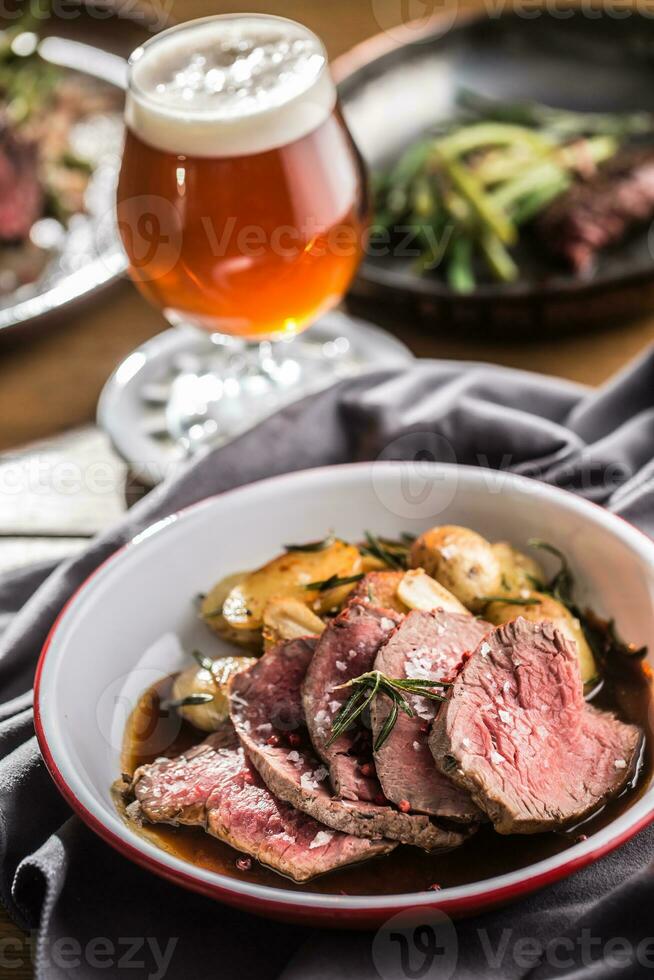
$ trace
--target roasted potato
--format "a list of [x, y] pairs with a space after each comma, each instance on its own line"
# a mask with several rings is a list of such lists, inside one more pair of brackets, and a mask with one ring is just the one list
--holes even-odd
[[355, 585], [353, 584], [328, 590], [308, 589], [307, 586], [315, 582], [324, 582], [333, 577], [346, 578], [361, 573], [361, 557], [358, 548], [336, 539], [331, 545], [319, 551], [291, 551], [276, 558], [256, 571], [249, 573], [230, 590], [223, 603], [222, 614], [227, 623], [235, 632], [262, 630], [264, 609], [271, 598], [284, 596], [298, 599], [317, 613], [325, 612], [340, 605]]
[[521, 603], [499, 602], [490, 603], [484, 611], [484, 618], [495, 625], [499, 625], [515, 619], [520, 616], [532, 622], [551, 620], [564, 636], [573, 641], [576, 646], [582, 680], [584, 684], [597, 675], [597, 671], [592, 652], [579, 622], [566, 607], [550, 596], [533, 591], [528, 598], [538, 600], [537, 603], [526, 605]]
[[489, 542], [469, 528], [452, 525], [436, 526], [420, 535], [412, 545], [410, 551], [410, 564], [412, 568], [422, 568], [473, 612], [479, 612], [484, 604], [484, 597], [497, 595], [501, 585], [501, 573], [500, 564]]
[[261, 630], [235, 629], [227, 622], [222, 613], [223, 604], [232, 589], [247, 576], [248, 572], [238, 572], [226, 577], [217, 583], [203, 599], [201, 603], [200, 614], [205, 623], [223, 639], [231, 643], [248, 648], [256, 652], [260, 651], [262, 646]]
[[284, 596], [272, 599], [266, 604], [263, 615], [263, 630], [264, 648], [268, 649], [280, 641], [313, 635], [320, 635], [325, 628], [325, 623], [302, 602], [292, 597]]
[[532, 591], [542, 585], [545, 581], [545, 574], [539, 564], [529, 556], [516, 549], [507, 542], [502, 541], [492, 544], [492, 549], [500, 565], [501, 573], [501, 581], [500, 586], [502, 594], [513, 595], [518, 594], [524, 589]]
[[180, 715], [195, 727], [208, 732], [217, 730], [229, 715], [228, 688], [230, 679], [236, 674], [252, 665], [257, 660], [247, 657], [227, 657], [212, 661], [210, 669], [194, 665], [178, 675], [173, 684], [172, 693], [172, 700], [182, 700], [194, 695], [201, 694], [212, 695], [212, 700], [200, 705], [182, 705], [177, 708]]
[[389, 608], [401, 613], [406, 613], [408, 608], [398, 596], [397, 589], [404, 575], [402, 571], [387, 570], [368, 572], [353, 590], [349, 597], [351, 600], [356, 598], [369, 602], [376, 607]]
[[429, 576], [422, 568], [409, 570], [405, 573], [399, 573], [401, 577], [397, 586], [397, 597], [405, 608], [429, 611], [437, 609], [442, 609], [458, 613], [469, 614], [468, 610], [457, 598], [434, 579]]

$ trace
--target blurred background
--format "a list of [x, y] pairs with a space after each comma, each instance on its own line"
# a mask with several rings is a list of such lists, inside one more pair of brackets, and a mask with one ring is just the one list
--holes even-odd
[[[160, 313], [147, 305], [129, 282], [125, 281], [81, 310], [67, 311], [55, 325], [12, 332], [0, 338], [0, 448], [7, 451], [93, 421], [100, 390], [115, 366], [141, 342], [161, 331], [166, 326]], [[530, 327], [519, 336], [504, 340], [458, 337], [451, 331], [429, 330], [409, 316], [393, 319], [390, 327], [417, 355], [486, 360], [567, 377], [591, 384], [600, 383], [636, 353], [654, 336], [654, 317], [644, 315], [602, 329], [563, 337]], [[366, 39], [384, 32], [392, 39], [403, 36], [393, 30], [413, 19], [428, 21], [445, 9], [460, 18], [482, 6], [473, 2], [445, 5], [421, 0], [332, 0], [328, 4], [303, 0], [274, 0], [248, 3], [248, 9], [278, 13], [304, 22], [323, 38], [333, 60]], [[239, 4], [220, 0], [144, 0], [138, 6], [155, 25], [222, 12], [239, 11]], [[96, 21], [96, 44], [105, 45], [111, 33], [104, 21]], [[138, 20], [134, 2], [124, 6]]]

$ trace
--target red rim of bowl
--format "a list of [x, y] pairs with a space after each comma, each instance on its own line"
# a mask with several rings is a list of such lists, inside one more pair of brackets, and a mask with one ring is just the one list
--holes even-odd
[[[574, 856], [574, 844], [567, 861], [514, 883], [492, 888], [493, 878], [477, 883], [481, 888], [488, 882], [489, 890], [477, 894], [448, 898], [446, 889], [427, 898], [424, 892], [385, 896], [389, 904], [365, 906], [349, 904], [348, 896], [282, 891], [286, 895], [297, 895], [297, 901], [275, 900], [272, 886], [255, 886], [260, 895], [247, 894], [229, 887], [229, 879], [225, 878], [225, 884], [205, 881], [192, 874], [170, 866], [124, 840], [110, 829], [78, 799], [59, 769], [46, 738], [40, 704], [41, 681], [47, 655], [59, 627], [69, 608], [87, 588], [96, 576], [144, 538], [160, 531], [173, 519], [177, 519], [217, 499], [232, 495], [262, 483], [281, 482], [309, 473], [317, 474], [370, 467], [370, 461], [323, 467], [279, 475], [200, 500], [158, 521], [113, 552], [79, 585], [58, 614], [44, 643], [36, 669], [34, 687], [34, 722], [38, 744], [46, 766], [58, 790], [74, 811], [89, 828], [124, 857], [159, 876], [190, 890], [256, 914], [341, 928], [361, 928], [382, 922], [400, 911], [436, 908], [455, 917], [474, 913], [505, 904], [552, 884], [589, 865], [622, 845], [654, 821], [654, 800], [650, 810], [615, 836], [595, 847]], [[588, 505], [601, 513], [603, 518], [615, 519], [646, 540], [650, 548], [654, 539], [619, 515], [607, 511], [601, 506], [558, 487], [547, 486], [548, 492]], [[517, 474], [509, 474], [522, 482], [545, 484]], [[481, 467], [457, 465], [458, 470], [485, 470]], [[350, 896], [357, 899], [378, 898], [382, 896]], [[307, 905], [306, 898], [318, 900]], [[529, 872], [530, 865], [522, 871]]]

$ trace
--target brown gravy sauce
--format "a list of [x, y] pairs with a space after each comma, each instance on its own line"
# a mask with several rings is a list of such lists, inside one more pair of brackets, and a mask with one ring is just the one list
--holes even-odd
[[[250, 871], [242, 871], [235, 865], [241, 854], [198, 828], [175, 828], [163, 825], [138, 826], [127, 817], [119, 781], [114, 790], [116, 806], [134, 831], [167, 852], [194, 865], [231, 877], [273, 887], [326, 894], [375, 895], [421, 892], [435, 884], [448, 887], [479, 881], [528, 866], [564, 851], [576, 842], [580, 834], [590, 836], [613, 821], [636, 801], [650, 784], [654, 767], [650, 668], [639, 659], [615, 656], [605, 667], [603, 687], [591, 702], [597, 707], [614, 712], [622, 719], [639, 725], [646, 735], [641, 767], [632, 783], [618, 796], [581, 824], [561, 832], [530, 835], [502, 836], [486, 825], [461, 847], [449, 853], [431, 856], [416, 848], [401, 845], [391, 854], [345, 870], [333, 872], [305, 884], [299, 885], [253, 861]], [[143, 694], [127, 725], [121, 760], [122, 772], [131, 777], [137, 767], [162, 756], [173, 757], [204, 740], [206, 735], [181, 720], [175, 712], [163, 712], [160, 705], [170, 694], [173, 678], [165, 678]]]

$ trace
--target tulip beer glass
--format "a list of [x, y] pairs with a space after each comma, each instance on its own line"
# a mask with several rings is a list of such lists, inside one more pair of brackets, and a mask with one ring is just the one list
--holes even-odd
[[340, 113], [323, 46], [313, 32], [289, 20], [266, 15], [224, 15], [193, 21], [160, 34], [135, 51], [130, 63], [126, 116], [127, 133], [118, 191], [118, 224], [129, 261], [130, 275], [144, 296], [175, 325], [190, 325], [207, 333], [206, 357], [199, 374], [204, 377], [191, 407], [185, 406], [179, 429], [222, 438], [246, 427], [275, 406], [332, 381], [335, 370], [347, 373], [347, 351], [328, 350], [319, 342], [286, 343], [341, 300], [360, 262], [367, 225], [367, 201], [362, 163]]

